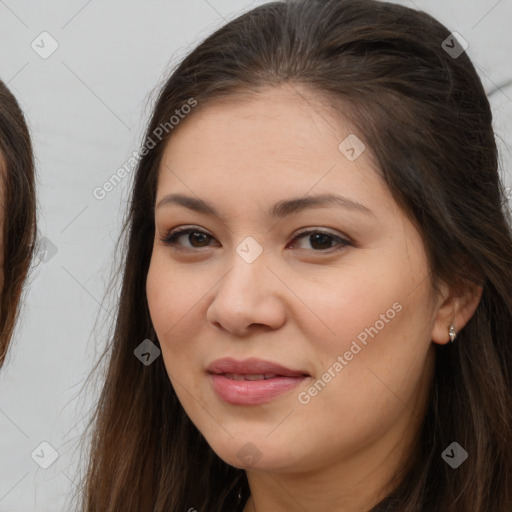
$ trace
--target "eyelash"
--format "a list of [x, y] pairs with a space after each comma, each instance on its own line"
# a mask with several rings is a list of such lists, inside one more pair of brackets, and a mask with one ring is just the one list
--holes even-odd
[[[166, 236], [160, 239], [163, 244], [177, 250], [193, 250], [203, 249], [209, 247], [192, 248], [194, 247], [184, 248], [175, 242], [182, 236], [192, 233], [198, 233], [204, 235], [213, 239], [214, 237], [199, 229], [195, 228], [186, 228], [174, 231], [169, 231]], [[334, 246], [323, 250], [317, 250], [311, 249], [315, 252], [325, 253], [338, 251], [347, 246], [354, 246], [351, 242], [334, 234], [320, 230], [306, 228], [296, 233], [292, 241], [302, 238], [312, 234], [321, 234], [329, 237], [338, 242], [339, 242], [338, 247]]]

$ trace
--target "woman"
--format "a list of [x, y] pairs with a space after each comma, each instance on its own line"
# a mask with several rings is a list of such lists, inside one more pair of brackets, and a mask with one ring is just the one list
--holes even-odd
[[266, 4], [226, 24], [189, 54], [166, 82], [155, 105], [136, 173], [127, 224], [127, 249], [118, 315], [104, 388], [97, 410], [83, 506], [86, 511], [308, 511], [479, 512], [512, 510], [511, 398], [512, 238], [499, 177], [490, 106], [479, 78], [463, 47], [442, 24], [423, 12], [372, 0], [301, 0]]
[[9, 344], [19, 312], [20, 300], [24, 282], [27, 276], [34, 251], [36, 232], [36, 207], [34, 175], [34, 161], [29, 131], [23, 114], [15, 98], [4, 83], [0, 80], [0, 196], [1, 200], [0, 221], [2, 228], [0, 239], [1, 243], [0, 260], [0, 292], [1, 296], [0, 317], [0, 368], [4, 362]]

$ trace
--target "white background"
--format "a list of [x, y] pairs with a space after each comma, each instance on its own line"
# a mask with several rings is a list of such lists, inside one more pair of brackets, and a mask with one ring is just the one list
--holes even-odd
[[[82, 388], [103, 345], [105, 336], [100, 313], [108, 309], [106, 290], [114, 260], [114, 246], [119, 233], [131, 179], [127, 178], [101, 201], [93, 198], [92, 189], [102, 185], [138, 148], [157, 87], [171, 68], [200, 41], [229, 19], [265, 1], [229, 0], [139, 0], [133, 1], [65, 0], [0, 0], [0, 75], [19, 100], [29, 120], [37, 162], [40, 236], [49, 240], [57, 252], [33, 271], [13, 346], [0, 377], [0, 512], [70, 511], [69, 498], [76, 489], [80, 434], [84, 427], [84, 417], [97, 396], [93, 388]], [[512, 78], [512, 0], [442, 0], [398, 2], [433, 14], [451, 30], [459, 32], [469, 43], [468, 53], [477, 68], [488, 92]], [[506, 184], [510, 185], [512, 134], [512, 86], [495, 92], [491, 98]], [[30, 455], [44, 440], [57, 450], [59, 457], [48, 469], [39, 468]], [[30, 45], [45, 30], [58, 42], [58, 49], [47, 59], [41, 58]]]

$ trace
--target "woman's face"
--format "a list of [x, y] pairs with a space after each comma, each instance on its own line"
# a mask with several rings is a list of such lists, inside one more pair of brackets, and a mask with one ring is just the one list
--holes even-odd
[[[233, 466], [279, 472], [314, 471], [344, 464], [370, 474], [377, 466], [383, 471], [395, 459], [419, 426], [433, 367], [433, 332], [445, 332], [448, 341], [447, 325], [438, 318], [439, 300], [434, 296], [429, 279], [426, 256], [420, 235], [397, 205], [372, 166], [369, 148], [361, 153], [351, 131], [328, 106], [301, 87], [280, 86], [240, 102], [224, 101], [204, 107], [185, 120], [169, 141], [160, 168], [155, 213], [156, 234], [147, 281], [149, 308], [170, 380], [187, 414], [220, 457]], [[190, 228], [194, 231], [174, 238], [174, 246], [164, 242], [170, 232]], [[190, 208], [170, 199], [169, 194], [187, 195]], [[345, 198], [317, 204], [314, 198], [330, 194]], [[203, 201], [212, 206], [216, 215], [195, 207]]]

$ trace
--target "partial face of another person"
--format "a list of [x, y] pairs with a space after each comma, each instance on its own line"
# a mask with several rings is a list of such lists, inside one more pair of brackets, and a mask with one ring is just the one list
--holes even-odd
[[6, 175], [5, 160], [0, 152], [0, 294], [3, 289], [4, 281], [4, 235], [5, 213], [5, 183], [4, 183]]
[[18, 306], [33, 255], [37, 228], [35, 188], [35, 172], [32, 146], [28, 127], [23, 113], [16, 99], [0, 79], [0, 367], [3, 365], [15, 326], [19, 311]]
[[[354, 464], [370, 472], [374, 460], [385, 465], [419, 426], [434, 363], [433, 340], [444, 344], [448, 339], [445, 321], [438, 312], [441, 301], [432, 290], [425, 251], [420, 234], [398, 206], [375, 170], [369, 147], [356, 158], [342, 143], [352, 132], [339, 113], [303, 87], [299, 96], [292, 87], [269, 88], [242, 101], [221, 101], [207, 105], [183, 121], [167, 145], [160, 168], [155, 211], [155, 238], [147, 282], [149, 308], [169, 377], [186, 412], [214, 450], [228, 464], [277, 472], [312, 472], [341, 464]], [[216, 213], [190, 208], [170, 198], [173, 193], [209, 203]], [[329, 195], [338, 199], [301, 207], [303, 200]], [[296, 199], [300, 202], [276, 209], [276, 205]]]

